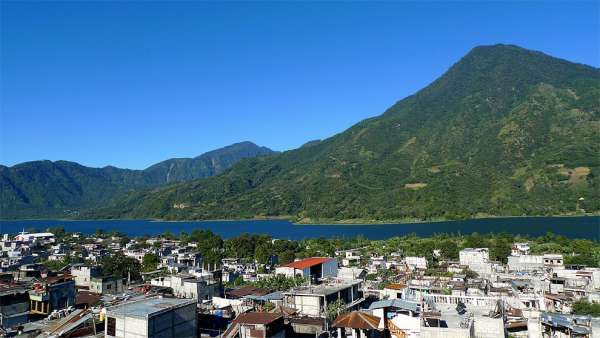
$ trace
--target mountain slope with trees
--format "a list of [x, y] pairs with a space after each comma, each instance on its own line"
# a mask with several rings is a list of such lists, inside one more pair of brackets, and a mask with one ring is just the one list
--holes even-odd
[[105, 204], [116, 196], [133, 190], [160, 186], [172, 183], [208, 177], [221, 173], [243, 158], [273, 154], [273, 150], [258, 146], [250, 142], [242, 142], [208, 152], [195, 158], [180, 158], [163, 161], [144, 170], [129, 170], [109, 166], [102, 168], [91, 168], [73, 162], [61, 161], [36, 161], [23, 163], [10, 167], [0, 166], [0, 218], [26, 217], [63, 217], [76, 216], [83, 210]]
[[300, 221], [376, 221], [410, 219], [463, 218], [490, 215], [556, 215], [580, 211], [597, 212], [600, 207], [600, 71], [595, 68], [570, 62], [511, 45], [477, 46], [429, 86], [395, 104], [381, 115], [361, 122], [341, 133], [310, 146], [288, 151], [272, 157], [245, 159], [221, 175], [206, 180], [186, 182], [161, 189], [126, 195], [95, 215], [105, 217], [133, 217], [173, 219], [209, 219], [288, 215]]
[[419, 92], [396, 103], [380, 116], [364, 120], [343, 132], [313, 145], [271, 156], [243, 160], [219, 176], [126, 195], [88, 217], [124, 217], [178, 219], [204, 219], [245, 218], [258, 216], [290, 216], [300, 221], [377, 221], [410, 219], [463, 218], [491, 215], [556, 215], [577, 212], [581, 209], [597, 213], [600, 208], [600, 71], [595, 68], [570, 62], [512, 45], [477, 46], [439, 78]]

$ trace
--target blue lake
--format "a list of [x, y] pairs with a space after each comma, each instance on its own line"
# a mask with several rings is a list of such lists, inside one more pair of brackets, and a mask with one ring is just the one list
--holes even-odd
[[178, 235], [181, 231], [190, 232], [195, 229], [209, 229], [225, 238], [233, 237], [245, 232], [270, 235], [276, 238], [297, 240], [306, 238], [327, 237], [355, 238], [359, 234], [371, 239], [382, 239], [414, 233], [420, 236], [429, 236], [436, 233], [468, 234], [473, 232], [486, 233], [498, 233], [502, 232], [535, 236], [551, 232], [573, 238], [586, 238], [600, 241], [600, 216], [588, 216], [586, 217], [532, 217], [476, 219], [472, 220], [424, 223], [360, 225], [323, 224], [319, 225], [299, 225], [283, 220], [208, 221], [193, 221], [171, 222], [139, 220], [85, 220], [81, 221], [65, 220], [0, 220], [0, 233], [16, 233], [26, 229], [44, 230], [53, 226], [62, 226], [68, 231], [75, 231], [85, 233], [94, 233], [98, 228], [108, 232], [117, 230], [130, 236], [159, 234], [168, 230]]

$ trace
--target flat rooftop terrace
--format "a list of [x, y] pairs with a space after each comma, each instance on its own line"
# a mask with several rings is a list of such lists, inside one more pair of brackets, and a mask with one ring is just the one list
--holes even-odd
[[113, 306], [107, 309], [107, 314], [118, 317], [135, 317], [146, 318], [173, 309], [196, 303], [196, 300], [190, 299], [168, 298], [162, 298], [156, 297], [154, 298], [150, 298], [128, 302]]
[[[441, 312], [441, 320], [444, 320], [449, 328], [460, 328], [460, 324], [462, 320], [462, 316], [457, 313], [456, 309], [456, 305], [436, 304], [437, 310]], [[475, 319], [488, 316], [490, 311], [483, 307], [469, 306], [468, 304], [467, 308], [467, 312], [472, 313]]]
[[283, 294], [300, 295], [329, 295], [356, 285], [360, 284], [360, 280], [355, 282], [348, 282], [338, 283], [324, 284], [312, 286], [305, 286], [297, 287]]

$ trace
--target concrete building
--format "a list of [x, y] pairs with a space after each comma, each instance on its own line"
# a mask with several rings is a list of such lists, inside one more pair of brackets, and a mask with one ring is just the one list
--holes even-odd
[[17, 241], [27, 242], [50, 243], [54, 243], [55, 241], [55, 235], [51, 233], [30, 233], [22, 232], [14, 238]]
[[90, 286], [91, 278], [98, 277], [102, 274], [99, 267], [88, 266], [83, 264], [76, 264], [71, 267], [71, 274], [73, 277], [76, 286], [84, 288], [89, 288]]
[[124, 279], [112, 276], [104, 276], [102, 277], [95, 277], [91, 278], [89, 290], [94, 293], [99, 294], [119, 294], [123, 292], [125, 281]]
[[336, 283], [324, 284], [313, 286], [308, 286], [298, 287], [284, 293], [284, 306], [294, 308], [301, 315], [315, 317], [325, 317], [328, 305], [340, 300], [343, 302], [346, 309], [352, 309], [364, 300], [359, 292], [360, 281], [340, 281]]
[[287, 264], [276, 268], [276, 274], [282, 274], [289, 277], [300, 276], [306, 278], [310, 278], [314, 280], [322, 279], [323, 278], [336, 277], [338, 270], [337, 261], [335, 258], [325, 257], [312, 257]]
[[481, 276], [487, 276], [491, 275], [492, 271], [492, 265], [489, 259], [489, 248], [465, 248], [459, 252], [460, 265], [465, 266], [472, 270], [476, 272]]
[[543, 256], [535, 255], [518, 255], [516, 256], [512, 255], [508, 257], [508, 270], [511, 272], [524, 272], [541, 271], [544, 269]]
[[34, 283], [33, 288], [29, 293], [30, 305], [30, 313], [35, 314], [48, 315], [53, 311], [67, 308], [75, 304], [75, 297], [76, 295], [75, 284], [70, 275], [63, 275], [44, 278], [39, 282]]
[[530, 251], [530, 247], [528, 243], [514, 243], [511, 249], [511, 255], [514, 256], [529, 255]]
[[342, 266], [347, 267], [354, 266], [360, 263], [361, 257], [356, 250], [348, 250], [344, 252], [344, 255], [342, 259]]
[[426, 270], [427, 268], [427, 261], [425, 257], [414, 257], [408, 256], [410, 257], [405, 257], [404, 261], [407, 266], [412, 270]]
[[546, 267], [553, 268], [560, 268], [564, 267], [564, 263], [563, 256], [560, 254], [544, 254], [543, 257], [544, 266]]
[[13, 283], [12, 282], [6, 283], [2, 282], [0, 285], [0, 327], [5, 329], [28, 322], [29, 315], [29, 297], [28, 293], [29, 289], [26, 285]]
[[169, 298], [161, 298], [159, 297], [124, 303], [111, 307], [107, 308], [106, 312], [105, 329], [105, 337], [132, 338], [158, 338], [167, 337], [190, 338], [197, 337], [197, 325], [196, 300]]
[[397, 283], [392, 283], [394, 284], [388, 284], [388, 285], [384, 287], [384, 289], [380, 291], [380, 295], [381, 299], [402, 299], [405, 291], [407, 287], [406, 285]]
[[366, 270], [362, 268], [352, 267], [343, 267], [338, 270], [338, 277], [339, 279], [348, 280], [362, 280], [363, 282], [366, 280], [367, 272]]
[[173, 291], [173, 295], [177, 297], [184, 298], [194, 299], [200, 302], [204, 300], [209, 300], [216, 296], [220, 296], [221, 292], [221, 285], [218, 280], [215, 280], [211, 278], [200, 278], [190, 275], [175, 275], [173, 276], [159, 277], [151, 280], [151, 285], [167, 287], [171, 288]]
[[476, 265], [490, 262], [489, 261], [489, 248], [465, 248], [459, 252], [459, 257], [460, 265], [467, 266]]

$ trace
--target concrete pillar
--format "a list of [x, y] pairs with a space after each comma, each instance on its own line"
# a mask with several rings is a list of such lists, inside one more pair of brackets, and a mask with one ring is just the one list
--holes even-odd
[[337, 328], [337, 332], [338, 338], [344, 338], [343, 336], [343, 332], [342, 328]]

